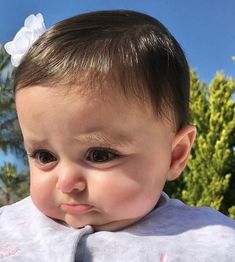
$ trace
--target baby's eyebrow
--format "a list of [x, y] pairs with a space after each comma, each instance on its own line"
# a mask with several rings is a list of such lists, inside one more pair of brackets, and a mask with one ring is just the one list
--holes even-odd
[[123, 146], [132, 145], [134, 141], [134, 140], [132, 137], [125, 134], [117, 133], [110, 135], [106, 134], [102, 132], [101, 134], [100, 132], [98, 133], [86, 134], [76, 137], [76, 141], [77, 139], [80, 143], [89, 144], [97, 144], [109, 146]]
[[35, 148], [40, 147], [46, 147], [48, 144], [46, 140], [29, 140], [25, 141], [24, 139], [23, 144], [25, 149], [31, 151]]
[[[75, 137], [76, 141], [81, 144], [85, 145], [104, 146], [108, 147], [119, 146], [128, 146], [133, 145], [134, 141], [133, 137], [129, 135], [121, 133], [112, 133], [112, 135], [107, 134], [103, 132], [96, 132], [92, 133], [82, 134], [80, 135]], [[48, 147], [48, 141], [46, 140], [31, 139], [27, 139], [26, 142], [24, 139], [24, 146], [26, 150], [31, 151], [35, 148], [41, 147], [45, 148]]]

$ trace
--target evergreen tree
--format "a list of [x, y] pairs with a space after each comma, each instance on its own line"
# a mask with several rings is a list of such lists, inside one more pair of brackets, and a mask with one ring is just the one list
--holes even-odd
[[[0, 44], [0, 149], [5, 153], [13, 152], [23, 161], [24, 152], [21, 133], [19, 127], [16, 114], [12, 85], [12, 69], [9, 63], [9, 57], [6, 53]], [[28, 181], [27, 176], [25, 172], [18, 174], [15, 166], [9, 163], [3, 163], [3, 165], [0, 169], [0, 205], [1, 205], [13, 202], [19, 198], [25, 196], [28, 191]]]
[[0, 148], [5, 152], [8, 150], [14, 151], [18, 155], [24, 156], [24, 152], [21, 133], [19, 127], [17, 119], [14, 100], [12, 84], [12, 77], [13, 71], [9, 62], [9, 57], [6, 53], [0, 44]]
[[[225, 78], [221, 72], [217, 74], [209, 86], [209, 88], [197, 78], [195, 72], [191, 72], [191, 87], [190, 110], [191, 123], [197, 127], [197, 137], [193, 146], [188, 166], [187, 166], [180, 179], [172, 184], [167, 185], [166, 190], [172, 195], [181, 199], [188, 204], [195, 206], [210, 206], [226, 214], [230, 214], [232, 218], [235, 214], [235, 195], [233, 191], [235, 185], [235, 104], [232, 98], [235, 88], [234, 81], [230, 78]], [[174, 189], [177, 187], [176, 192]]]
[[27, 173], [28, 172], [17, 173], [16, 167], [10, 163], [4, 163], [4, 164], [0, 169], [0, 206], [16, 202], [18, 200], [28, 195], [29, 189], [29, 177]]

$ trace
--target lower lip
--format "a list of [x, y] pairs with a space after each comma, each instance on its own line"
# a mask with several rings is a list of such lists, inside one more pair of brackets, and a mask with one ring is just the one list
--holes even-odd
[[62, 204], [61, 207], [64, 212], [72, 214], [82, 214], [88, 212], [92, 207], [92, 206], [84, 204], [74, 205], [66, 204]]

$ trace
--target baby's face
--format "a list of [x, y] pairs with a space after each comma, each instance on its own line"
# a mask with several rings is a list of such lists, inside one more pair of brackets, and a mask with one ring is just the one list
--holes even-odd
[[133, 223], [143, 217], [153, 209], [159, 198], [166, 180], [170, 174], [171, 162], [172, 143], [174, 136], [171, 125], [164, 121], [157, 121], [150, 111], [136, 103], [132, 103], [111, 94], [106, 101], [97, 97], [82, 96], [78, 94], [64, 94], [59, 88], [54, 88], [35, 86], [19, 90], [16, 95], [16, 102], [19, 119], [24, 138], [25, 147], [29, 157], [31, 184], [31, 196], [34, 203], [45, 215], [65, 222], [72, 227], [79, 228], [89, 224], [97, 230], [117, 230]]

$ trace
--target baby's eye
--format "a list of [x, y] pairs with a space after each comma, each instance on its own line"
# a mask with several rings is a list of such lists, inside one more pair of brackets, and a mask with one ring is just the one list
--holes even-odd
[[110, 161], [115, 159], [116, 158], [120, 157], [120, 155], [116, 152], [110, 149], [100, 148], [102, 149], [93, 149], [88, 152], [87, 159], [88, 161], [96, 163], [102, 163]]
[[30, 156], [33, 158], [41, 165], [46, 165], [52, 162], [57, 161], [57, 159], [53, 154], [46, 150], [40, 150], [33, 152], [34, 153]]

